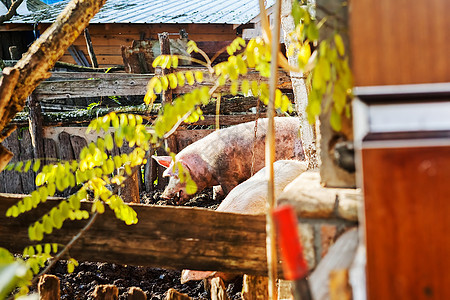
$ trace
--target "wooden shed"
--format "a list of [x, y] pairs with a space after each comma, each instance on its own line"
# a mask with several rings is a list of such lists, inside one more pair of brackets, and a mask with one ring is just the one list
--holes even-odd
[[[180, 31], [184, 30], [190, 40], [199, 41], [230, 41], [237, 37], [242, 35], [244, 29], [254, 27], [254, 18], [259, 12], [258, 2], [253, 0], [228, 0], [224, 1], [196, 0], [180, 1], [182, 0], [160, 1], [130, 0], [109, 0], [95, 17], [91, 21], [88, 28], [97, 59], [100, 67], [119, 65], [123, 63], [121, 51], [121, 46], [131, 46], [134, 40], [158, 40], [158, 33], [168, 32], [173, 39], [179, 38]], [[3, 43], [8, 43], [8, 37], [14, 32], [23, 36], [29, 36], [22, 43], [31, 41], [27, 41], [34, 36], [33, 29], [35, 34], [41, 33], [51, 25], [70, 1], [66, 0], [49, 6], [46, 8], [24, 16], [16, 16], [5, 24], [0, 25], [0, 38]], [[81, 35], [73, 44], [60, 60], [65, 62], [82, 64], [85, 57], [89, 63], [85, 37]], [[8, 53], [2, 52], [0, 58], [5, 59], [11, 59]], [[18, 45], [20, 50], [27, 49], [22, 45]], [[267, 1], [267, 5], [271, 6], [274, 1]]]

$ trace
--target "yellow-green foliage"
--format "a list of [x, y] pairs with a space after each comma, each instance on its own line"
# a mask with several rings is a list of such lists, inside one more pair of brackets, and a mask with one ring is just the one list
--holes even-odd
[[[319, 29], [322, 24], [317, 24], [317, 20], [312, 17], [306, 5], [301, 5], [296, 1], [293, 2], [292, 15], [296, 26], [295, 31], [290, 34], [292, 43], [288, 51], [289, 56], [297, 55], [298, 63], [298, 67], [303, 70], [310, 71], [308, 78], [309, 84], [311, 88], [308, 99], [308, 105], [306, 111], [310, 122], [313, 123], [316, 117], [321, 114], [323, 108], [327, 111], [331, 109], [330, 119], [330, 123], [333, 129], [337, 131], [341, 131], [341, 116], [344, 112], [350, 118], [350, 103], [352, 96], [353, 81], [342, 37], [337, 31], [329, 38], [319, 42]], [[315, 45], [317, 49], [315, 53], [311, 53], [311, 45]]]
[[[218, 88], [228, 85], [231, 94], [254, 95], [267, 105], [269, 99], [269, 86], [266, 82], [250, 81], [242, 78], [252, 67], [264, 77], [270, 78], [271, 48], [262, 38], [251, 39], [248, 44], [241, 38], [237, 38], [225, 49], [229, 55], [228, 60], [215, 65], [193, 41], [188, 42], [188, 53], [197, 52], [204, 56], [204, 61], [192, 59], [205, 66], [207, 71], [177, 71], [179, 59], [187, 58], [174, 55], [161, 55], [154, 60], [153, 67], [172, 68], [176, 71], [165, 76], [155, 76], [149, 81], [144, 101], [150, 109], [157, 95], [164, 91], [187, 85], [199, 85], [197, 89], [178, 97], [171, 103], [166, 103], [156, 119], [151, 125], [146, 124], [140, 115], [111, 113], [91, 121], [87, 131], [105, 132], [103, 136], [82, 149], [79, 160], [59, 162], [42, 166], [39, 159], [9, 164], [6, 169], [10, 171], [26, 172], [31, 169], [37, 173], [36, 180], [37, 189], [6, 211], [6, 216], [15, 217], [38, 206], [59, 191], [77, 187], [77, 191], [53, 207], [30, 226], [28, 231], [30, 240], [39, 241], [43, 239], [44, 235], [62, 227], [65, 220], [75, 220], [88, 219], [95, 213], [102, 214], [108, 206], [119, 219], [130, 225], [138, 222], [137, 213], [118, 196], [116, 187], [120, 186], [126, 178], [145, 164], [150, 155], [151, 145], [158, 145], [182, 122], [195, 122], [204, 117], [200, 106], [207, 104], [216, 93]], [[294, 0], [292, 14], [297, 28], [290, 35], [292, 44], [288, 50], [288, 56], [296, 55], [298, 60], [297, 70], [309, 72], [308, 78], [311, 88], [307, 110], [308, 118], [312, 123], [321, 112], [323, 107], [327, 110], [331, 109], [331, 125], [336, 130], [340, 130], [342, 113], [350, 114], [349, 103], [351, 98], [352, 78], [342, 38], [337, 32], [332, 38], [318, 42], [320, 24], [312, 17], [307, 8]], [[14, 258], [7, 250], [0, 248], [0, 269], [13, 263], [24, 265], [26, 271], [20, 276], [16, 276], [13, 285], [21, 287], [21, 294], [26, 293], [31, 279], [58, 248], [56, 244], [45, 244], [27, 247], [23, 253], [23, 258]], [[180, 180], [186, 182], [187, 193], [192, 194], [198, 190], [190, 175], [179, 162], [173, 165], [179, 175]], [[287, 96], [277, 89], [275, 93], [275, 108], [283, 113], [290, 112], [294, 109]], [[125, 143], [134, 148], [131, 153], [108, 157], [106, 150], [111, 151], [115, 145], [121, 147]], [[81, 200], [92, 200], [91, 212], [84, 210], [81, 206]], [[78, 262], [71, 257], [68, 261], [68, 271], [73, 271]], [[317, 46], [312, 54], [311, 45]], [[175, 155], [167, 149], [174, 160]], [[0, 296], [6, 291], [0, 289]], [[200, 85], [206, 81], [208, 85]], [[114, 138], [110, 131], [114, 131]]]

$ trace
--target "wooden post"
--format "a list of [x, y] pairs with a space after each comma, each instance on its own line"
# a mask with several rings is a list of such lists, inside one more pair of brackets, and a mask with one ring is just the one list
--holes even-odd
[[34, 157], [37, 159], [42, 159], [45, 157], [44, 152], [44, 143], [43, 124], [42, 113], [40, 104], [33, 92], [28, 98], [28, 105], [30, 110], [29, 115], [29, 129], [31, 137], [33, 147]]
[[91, 67], [98, 68], [98, 64], [97, 60], [92, 43], [88, 28], [85, 28], [84, 31], [85, 40], [86, 40], [87, 49], [92, 65], [93, 66]]
[[39, 299], [42, 300], [60, 300], [60, 282], [59, 278], [54, 275], [51, 275], [45, 274], [40, 277], [38, 285]]
[[112, 285], [97, 285], [95, 288], [94, 292], [92, 294], [93, 299], [98, 300], [117, 300], [118, 298], [118, 289], [116, 286]]
[[220, 277], [216, 277], [211, 280], [211, 300], [227, 300], [229, 299], [226, 292], [226, 288], [224, 283], [222, 279]]
[[[171, 54], [170, 49], [170, 45], [169, 36], [168, 32], [164, 32], [158, 35], [160, 46], [161, 55], [169, 55]], [[172, 102], [172, 92], [170, 88], [166, 91], [162, 91], [162, 102], [163, 104]], [[163, 76], [167, 76], [169, 74], [173, 72], [172, 68], [168, 69], [162, 69], [162, 74]]]
[[141, 289], [137, 287], [132, 287], [128, 289], [128, 300], [145, 300], [147, 299], [147, 295]]
[[138, 176], [140, 176], [140, 171], [138, 170], [132, 174], [127, 178], [125, 180], [122, 185], [119, 189], [119, 194], [123, 201], [129, 203], [140, 203]]
[[[271, 75], [269, 83], [269, 100], [267, 112], [268, 112], [268, 119], [265, 154], [265, 160], [269, 175], [268, 180], [268, 191], [266, 217], [266, 240], [267, 254], [268, 276], [268, 289], [269, 299], [273, 300], [277, 299], [277, 290], [276, 286], [277, 274], [277, 254], [276, 237], [274, 217], [272, 215], [275, 203], [274, 169], [273, 164], [275, 160], [275, 129], [274, 122], [275, 110], [274, 105], [276, 89], [276, 85], [278, 66], [278, 62], [277, 58], [279, 53], [280, 29], [281, 0], [276, 0], [274, 10], [274, 23], [272, 35], [271, 56], [272, 56], [271, 67]], [[264, 4], [259, 0], [260, 8], [264, 11]], [[264, 15], [264, 22], [268, 21]]]
[[242, 299], [245, 300], [261, 300], [268, 299], [268, 277], [262, 276], [256, 276], [244, 274], [243, 280]]

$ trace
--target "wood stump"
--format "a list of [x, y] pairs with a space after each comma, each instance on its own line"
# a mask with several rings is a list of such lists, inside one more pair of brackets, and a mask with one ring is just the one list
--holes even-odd
[[59, 278], [54, 275], [51, 275], [45, 274], [40, 277], [38, 285], [39, 299], [42, 300], [60, 300], [60, 282]]

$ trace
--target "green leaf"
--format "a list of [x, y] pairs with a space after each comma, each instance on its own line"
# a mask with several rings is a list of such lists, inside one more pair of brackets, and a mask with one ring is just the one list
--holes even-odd
[[194, 74], [193, 75], [192, 71], [187, 71], [189, 72], [186, 72], [185, 76], [188, 84], [191, 85], [193, 85], [195, 83]]
[[46, 234], [50, 234], [52, 231], [53, 227], [53, 223], [49, 216], [45, 215], [44, 217], [43, 215], [43, 229]]
[[44, 253], [49, 254], [51, 253], [51, 244], [47, 243], [44, 245]]
[[39, 170], [40, 166], [40, 159], [36, 159], [34, 162], [33, 169], [34, 172], [37, 172]]
[[307, 32], [306, 34], [309, 40], [312, 41], [317, 41], [319, 37], [319, 31], [315, 23], [310, 23], [308, 27], [307, 28]]
[[341, 35], [337, 33], [334, 36], [334, 41], [338, 52], [342, 57], [345, 53], [345, 48], [343, 40]]
[[177, 86], [177, 78], [175, 74], [173, 73], [172, 73], [168, 75], [169, 84], [171, 89], [175, 89]]
[[195, 78], [198, 83], [201, 83], [203, 80], [203, 72], [199, 71], [196, 71], [194, 74]]
[[195, 194], [197, 191], [197, 186], [195, 182], [190, 178], [189, 177], [186, 181], [186, 193], [190, 195]]
[[338, 114], [334, 108], [331, 110], [330, 123], [331, 127], [336, 131], [340, 131], [342, 129], [342, 125], [341, 116], [339, 113]]

